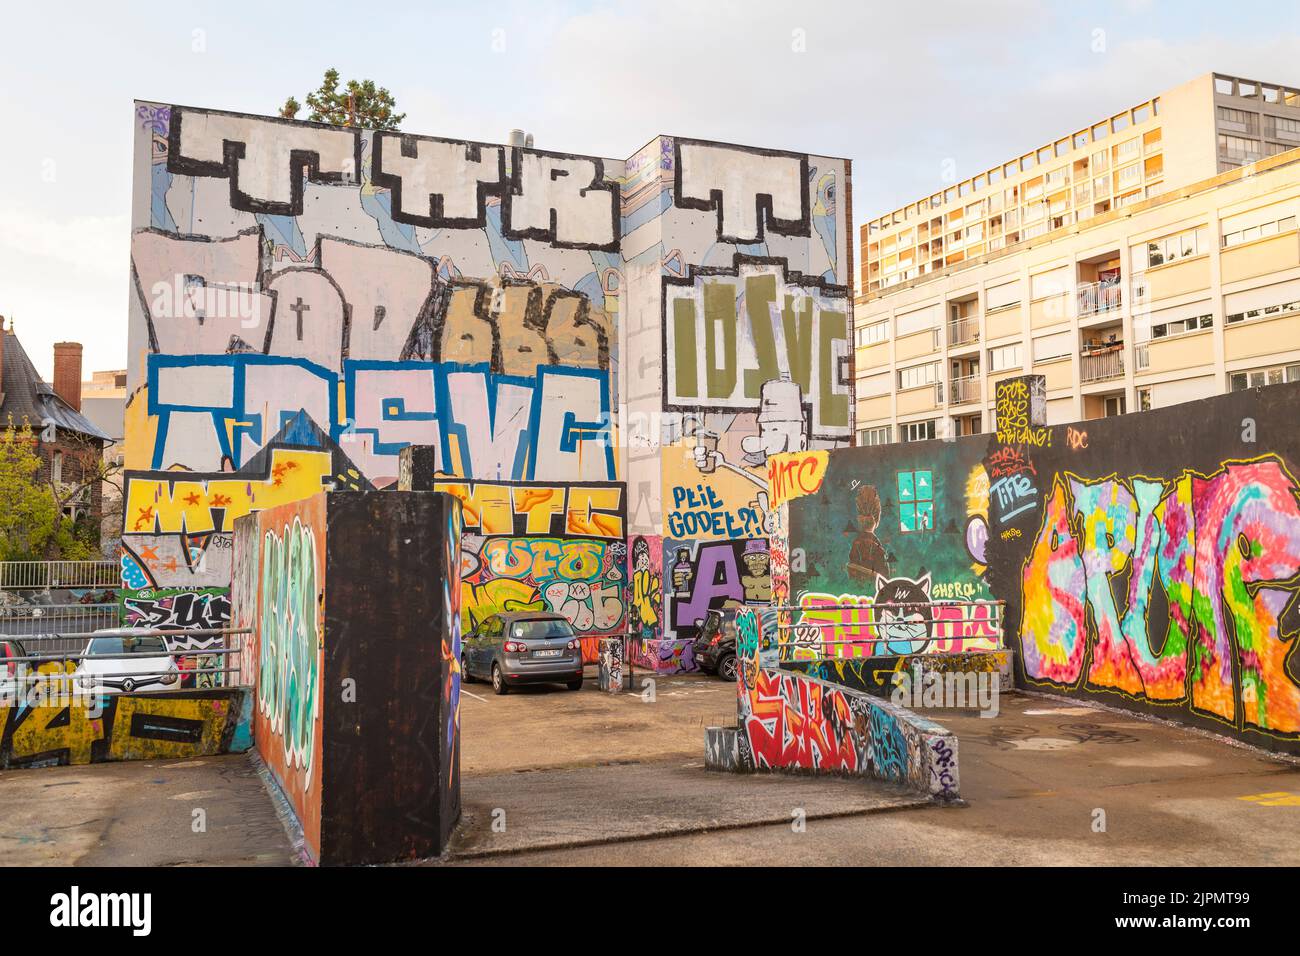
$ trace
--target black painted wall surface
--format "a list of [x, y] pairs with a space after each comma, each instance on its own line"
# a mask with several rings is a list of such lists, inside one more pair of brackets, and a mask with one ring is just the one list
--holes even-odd
[[434, 493], [335, 492], [328, 495], [323, 698], [322, 864], [365, 864], [434, 856], [441, 852], [460, 813], [459, 744], [459, 675], [450, 672], [450, 661], [459, 659], [459, 502], [449, 495]]

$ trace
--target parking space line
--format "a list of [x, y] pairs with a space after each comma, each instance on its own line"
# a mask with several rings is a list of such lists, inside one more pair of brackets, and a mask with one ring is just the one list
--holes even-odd
[[487, 702], [486, 698], [480, 697], [480, 696], [466, 690], [462, 686], [461, 693], [480, 701]]

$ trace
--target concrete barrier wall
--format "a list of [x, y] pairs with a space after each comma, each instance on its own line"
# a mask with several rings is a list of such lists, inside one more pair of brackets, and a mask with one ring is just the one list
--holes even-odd
[[[890, 700], [901, 679], [896, 675], [907, 675], [907, 688], [922, 687], [930, 674], [966, 679], [970, 676], [983, 674], [996, 675], [999, 693], [1013, 688], [1012, 652], [1004, 650], [946, 654], [918, 654], [879, 658], [854, 658], [783, 661], [780, 668]], [[966, 694], [964, 699], [975, 701], [976, 694]]]
[[1300, 678], [1293, 649], [1300, 624], [1300, 428], [1300, 384], [1272, 386], [1138, 414], [1049, 427], [1034, 419], [1035, 383], [1018, 379], [999, 384], [997, 433], [969, 438], [831, 451], [820, 468], [798, 470], [799, 456], [782, 456], [770, 472], [787, 534], [772, 565], [790, 569], [773, 587], [795, 603], [811, 603], [810, 594], [879, 602], [883, 587], [898, 610], [943, 598], [1006, 600], [1007, 641], [1019, 686], [1128, 708], [1227, 735], [1264, 748], [1300, 754]]
[[66, 705], [0, 707], [0, 769], [93, 763], [124, 760], [151, 760], [214, 755], [248, 749], [251, 743], [249, 728], [252, 695], [248, 687], [232, 687], [203, 690], [173, 690], [99, 695], [92, 700], [79, 698]]
[[233, 618], [252, 621], [256, 637], [250, 650], [258, 674], [255, 744], [300, 819], [308, 852], [321, 864], [367, 864], [438, 855], [459, 815], [460, 504], [443, 493], [340, 492], [324, 494], [242, 518], [237, 526]]
[[737, 727], [706, 729], [706, 764], [712, 768], [742, 771], [793, 770], [855, 774], [899, 784], [948, 802], [960, 797], [957, 738], [938, 724], [864, 692], [837, 685], [801, 673], [765, 666], [760, 662], [761, 616], [747, 607], [727, 616], [726, 626], [736, 628], [739, 665]]

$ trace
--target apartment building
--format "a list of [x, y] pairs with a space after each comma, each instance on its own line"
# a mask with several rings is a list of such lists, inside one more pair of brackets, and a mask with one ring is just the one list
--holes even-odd
[[1200, 398], [1228, 390], [1300, 377], [1300, 146], [1300, 93], [1295, 88], [1208, 74], [866, 225], [861, 229], [862, 275], [855, 311], [858, 441], [865, 444], [977, 433], [991, 429], [993, 388], [998, 379], [1033, 372], [1047, 378], [1049, 419], [1054, 422], [1093, 418]]

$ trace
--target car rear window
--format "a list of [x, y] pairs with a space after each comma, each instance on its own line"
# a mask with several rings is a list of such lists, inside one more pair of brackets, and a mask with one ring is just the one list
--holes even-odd
[[91, 640], [90, 654], [127, 654], [131, 653], [150, 654], [165, 654], [165, 647], [162, 640], [157, 637], [102, 637]]
[[517, 639], [544, 639], [562, 637], [573, 637], [573, 630], [568, 621], [563, 619], [549, 619], [545, 620], [535, 620], [515, 621], [510, 628], [510, 635]]

